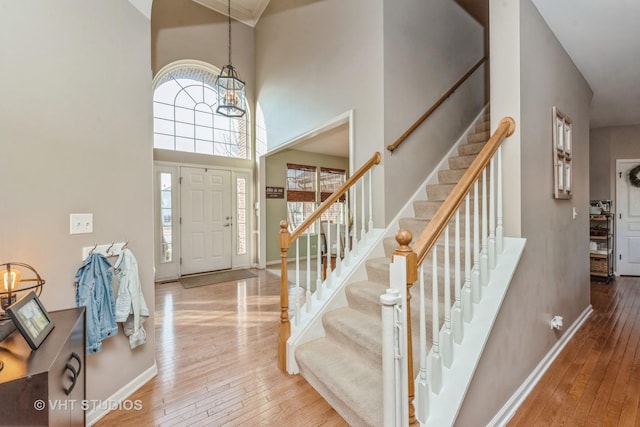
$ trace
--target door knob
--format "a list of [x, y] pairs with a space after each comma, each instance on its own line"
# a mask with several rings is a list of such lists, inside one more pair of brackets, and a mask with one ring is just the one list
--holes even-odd
[[230, 225], [230, 223], [227, 223], [222, 226], [226, 227], [229, 227]]

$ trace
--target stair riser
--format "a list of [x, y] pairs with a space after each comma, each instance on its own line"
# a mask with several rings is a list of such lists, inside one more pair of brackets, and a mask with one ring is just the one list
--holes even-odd
[[[428, 220], [432, 219], [435, 214], [443, 202], [439, 201], [430, 201], [425, 200], [414, 202], [414, 216], [415, 218]], [[461, 219], [464, 219], [465, 202], [463, 201], [460, 207], [461, 215]], [[473, 198], [470, 198], [470, 204], [471, 214], [474, 205]]]
[[325, 336], [346, 347], [348, 347], [365, 357], [369, 363], [381, 370], [382, 368], [382, 352], [381, 337], [372, 337], [370, 332], [376, 329], [381, 330], [381, 316], [360, 316], [368, 318], [366, 324], [359, 323], [355, 325], [351, 325], [345, 324], [347, 313], [354, 310], [350, 308], [338, 310], [333, 315], [323, 316], [323, 324], [325, 331]]
[[488, 131], [484, 132], [480, 132], [471, 134], [467, 136], [467, 142], [470, 143], [484, 142], [487, 141], [490, 137], [490, 135]]
[[[452, 191], [455, 186], [451, 184], [438, 184], [434, 185], [428, 185], [426, 191], [429, 201], [437, 202], [441, 202], [445, 200]], [[481, 179], [478, 183], [478, 192], [479, 196], [482, 196], [482, 184]], [[471, 189], [471, 199], [473, 199], [473, 186]], [[489, 176], [489, 174], [486, 175]]]
[[481, 141], [483, 142], [472, 143], [460, 145], [458, 148], [458, 154], [461, 156], [478, 154], [486, 144], [486, 141]]
[[[398, 245], [394, 238], [388, 238], [383, 240], [383, 244], [386, 257], [391, 258]], [[437, 241], [436, 245], [439, 257], [442, 257], [444, 252], [444, 238], [442, 237]], [[453, 260], [455, 255], [455, 246], [452, 235], [451, 237], [449, 249], [450, 259]], [[462, 239], [460, 248], [461, 258], [463, 259], [465, 253], [464, 242]], [[463, 224], [461, 224], [461, 237], [463, 240], [464, 236], [462, 233], [463, 228]], [[473, 229], [472, 224], [470, 229]]]
[[[368, 280], [373, 281], [380, 283], [389, 283], [389, 266], [377, 265], [370, 264], [368, 263], [366, 268]], [[431, 268], [424, 268], [424, 277], [425, 283], [431, 285], [432, 281], [432, 273]], [[438, 274], [438, 283], [443, 283], [444, 279], [444, 273], [442, 269], [439, 269]], [[453, 261], [453, 258], [450, 259]], [[428, 264], [429, 266], [432, 264]]]
[[483, 132], [490, 131], [490, 121], [486, 120], [488, 121], [485, 121], [476, 125], [475, 128], [475, 132]]
[[[418, 219], [414, 218], [401, 218], [399, 222], [399, 226], [400, 228], [409, 230], [412, 234], [413, 240], [414, 242], [417, 238], [424, 230], [429, 221], [429, 220]], [[450, 244], [453, 245], [454, 244], [453, 239], [455, 235], [455, 221], [451, 221], [449, 224], [449, 232]], [[460, 222], [460, 236], [462, 239], [465, 235], [464, 215]], [[471, 222], [471, 231], [473, 231], [473, 225]], [[440, 235], [443, 239], [444, 234]]]
[[475, 158], [475, 156], [458, 156], [456, 157], [452, 157], [448, 159], [449, 168], [452, 169], [465, 169], [469, 167]]
[[[381, 314], [381, 306], [378, 293], [357, 293], [351, 292], [348, 298], [349, 308], [356, 310], [372, 315], [376, 313]], [[419, 320], [419, 282], [416, 282], [411, 289], [412, 298], [411, 302], [413, 325], [415, 328], [414, 333], [418, 330], [419, 324], [417, 321]], [[431, 276], [425, 276], [425, 306], [427, 309], [427, 320], [429, 324], [428, 329], [430, 332], [432, 305], [432, 287]], [[439, 305], [441, 319], [444, 312], [443, 277], [439, 277]], [[453, 302], [455, 293], [453, 280], [452, 279], [451, 286], [452, 304]], [[387, 281], [385, 289], [381, 289], [380, 296], [384, 293], [386, 288], [389, 286]], [[378, 325], [377, 321], [372, 321], [372, 325]]]
[[[458, 182], [466, 171], [466, 169], [447, 169], [449, 170], [438, 171], [438, 184], [454, 184]], [[476, 153], [471, 153], [474, 154]]]
[[380, 295], [384, 294], [389, 285], [388, 277], [385, 282], [379, 283], [368, 281], [347, 285], [345, 292], [349, 307], [366, 313], [373, 314], [380, 312]]

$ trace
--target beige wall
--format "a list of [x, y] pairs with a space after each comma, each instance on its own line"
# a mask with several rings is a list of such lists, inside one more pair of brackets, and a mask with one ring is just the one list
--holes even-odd
[[[519, 123], [521, 158], [507, 158], [504, 162], [517, 162], [521, 170], [522, 237], [527, 239], [526, 248], [495, 324], [456, 424], [461, 425], [486, 425], [501, 408], [567, 329], [590, 304], [590, 291], [588, 255], [589, 151], [589, 109], [592, 93], [588, 85], [539, 14], [530, 0], [520, 0], [518, 21], [520, 74], [521, 84], [519, 88], [521, 116]], [[553, 105], [573, 119], [573, 172], [574, 192], [572, 200], [553, 200], [551, 135]], [[565, 331], [553, 332], [548, 323], [554, 315], [564, 316]], [[492, 106], [497, 104], [510, 102], [494, 98], [492, 93]], [[492, 29], [498, 28], [500, 23], [492, 21]], [[579, 215], [572, 220], [574, 206]], [[506, 198], [511, 203], [517, 203], [518, 199]]]
[[615, 191], [616, 179], [615, 175], [617, 159], [640, 159], [640, 125], [633, 126], [622, 126], [598, 128], [590, 131], [590, 199], [610, 199], [615, 201]]
[[[286, 173], [287, 163], [301, 164], [319, 167], [327, 167], [345, 170], [348, 177], [349, 173], [349, 159], [345, 157], [339, 157], [299, 151], [294, 149], [286, 149], [266, 157], [266, 186], [286, 187]], [[280, 260], [280, 251], [277, 244], [280, 220], [287, 219], [286, 199], [266, 199], [266, 232], [266, 259], [268, 263]], [[300, 256], [306, 255], [306, 241], [303, 235], [300, 242]], [[315, 240], [312, 240], [312, 245], [316, 244]], [[313, 246], [311, 252], [315, 254]], [[294, 246], [290, 251], [295, 250]], [[293, 251], [290, 256], [294, 256]]]
[[[0, 160], [0, 260], [25, 262], [34, 266], [46, 281], [41, 298], [48, 311], [75, 306], [74, 276], [81, 264], [82, 247], [127, 240], [138, 260], [144, 295], [152, 315], [145, 325], [148, 343], [132, 351], [123, 333], [105, 340], [103, 352], [87, 356], [87, 398], [104, 400], [154, 365], [154, 292], [153, 275], [151, 95], [150, 40], [149, 20], [126, 0], [96, 1], [68, 0], [62, 2], [1, 0], [0, 5], [0, 38], [5, 41], [0, 48], [4, 81], [0, 106], [0, 138], [2, 149]], [[94, 230], [93, 234], [69, 235], [69, 213], [94, 213]]]
[[[384, 132], [385, 146], [392, 143], [401, 135], [424, 113], [461, 77], [482, 58], [484, 52], [483, 27], [452, 0], [417, 1], [413, 0], [385, 0], [383, 24], [384, 30]], [[446, 102], [393, 153], [385, 149], [383, 153], [385, 192], [385, 216], [388, 221], [395, 216], [437, 165], [480, 111], [484, 102], [484, 69], [480, 69], [450, 97]]]
[[[178, 60], [191, 59], [200, 60], [221, 68], [228, 63], [228, 18], [191, 0], [154, 0], [152, 9], [151, 48], [152, 69], [154, 75], [165, 66]], [[250, 104], [254, 103], [254, 28], [232, 19], [232, 62], [240, 77], [246, 84], [246, 94]]]
[[[377, 151], [383, 151], [383, 79], [382, 0], [354, 0], [346, 2], [342, 0], [279, 0], [270, 2], [255, 29], [256, 71], [256, 98], [264, 113], [270, 151], [333, 121], [337, 117], [353, 109], [354, 146], [353, 165], [357, 169]], [[382, 225], [384, 218], [384, 203], [382, 195], [373, 215], [377, 225]], [[378, 166], [374, 172], [374, 186], [383, 188], [382, 166]]]
[[380, 227], [397, 212], [478, 112], [482, 103], [482, 71], [451, 98], [446, 106], [408, 144], [391, 157], [384, 147], [397, 137], [483, 55], [482, 27], [451, 1], [420, 2], [403, 0], [400, 8], [396, 1], [341, 1], [283, 0], [270, 3], [256, 28], [256, 70], [257, 100], [264, 111], [270, 150], [321, 126], [347, 111], [354, 110], [355, 151], [352, 155], [356, 169], [378, 150], [384, 155], [383, 163], [375, 168], [373, 180], [375, 187], [384, 189], [375, 200], [373, 221]]

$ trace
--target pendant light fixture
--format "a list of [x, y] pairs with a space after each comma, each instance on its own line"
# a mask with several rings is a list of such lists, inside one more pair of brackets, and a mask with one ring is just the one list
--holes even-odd
[[216, 109], [217, 113], [227, 117], [242, 117], [245, 113], [245, 83], [239, 78], [236, 70], [233, 66], [231, 60], [231, 15], [230, 0], [228, 2], [228, 38], [229, 42], [228, 59], [228, 64], [224, 66], [216, 79], [216, 85], [218, 101], [218, 105]]

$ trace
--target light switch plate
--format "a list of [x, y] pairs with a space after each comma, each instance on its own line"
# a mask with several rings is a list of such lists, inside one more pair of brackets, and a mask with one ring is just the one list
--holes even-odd
[[82, 213], [80, 214], [70, 214], [70, 234], [84, 234], [93, 232], [93, 214], [89, 213]]

